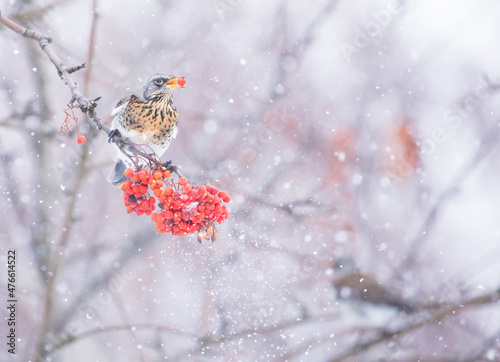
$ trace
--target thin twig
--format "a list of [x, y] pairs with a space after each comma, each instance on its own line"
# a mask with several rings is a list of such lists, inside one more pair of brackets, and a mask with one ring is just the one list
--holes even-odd
[[89, 43], [87, 57], [87, 71], [84, 77], [84, 94], [88, 96], [88, 92], [92, 75], [94, 54], [95, 54], [95, 46], [97, 30], [97, 22], [98, 18], [97, 7], [97, 0], [93, 0], [92, 7], [92, 21], [90, 34], [89, 39]]
[[72, 96], [71, 103], [76, 103], [82, 112], [88, 115], [95, 124], [99, 130], [102, 130], [108, 134], [110, 133], [110, 129], [102, 123], [95, 112], [96, 102], [82, 95], [68, 70], [71, 69], [66, 66], [50, 46], [52, 39], [37, 31], [26, 28], [4, 16], [0, 12], [0, 23], [19, 34], [31, 39], [36, 40], [39, 44], [40, 48], [44, 51], [56, 68], [58, 73], [65, 83], [70, 89]]
[[67, 70], [69, 74], [71, 74], [86, 67], [86, 63], [84, 63], [80, 65], [73, 67], [67, 69], [69, 70]]

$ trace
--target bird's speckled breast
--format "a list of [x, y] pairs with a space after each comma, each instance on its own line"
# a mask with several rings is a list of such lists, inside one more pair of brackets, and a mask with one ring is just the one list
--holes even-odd
[[131, 132], [136, 132], [140, 135], [138, 138], [141, 143], [161, 145], [169, 142], [171, 138], [174, 127], [177, 123], [178, 113], [171, 99], [160, 98], [145, 102], [133, 95], [129, 101], [125, 109], [119, 122], [122, 128], [126, 129]]

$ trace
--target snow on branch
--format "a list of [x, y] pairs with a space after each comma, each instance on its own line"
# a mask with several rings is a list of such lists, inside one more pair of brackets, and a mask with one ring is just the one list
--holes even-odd
[[[51, 46], [52, 42], [51, 38], [37, 31], [25, 27], [2, 15], [0, 10], [0, 23], [11, 30], [27, 38], [37, 41], [41, 49], [45, 53], [56, 68], [58, 73], [61, 78], [69, 88], [72, 96], [69, 103], [75, 105], [95, 123], [98, 129], [103, 131], [110, 135], [111, 131], [110, 128], [103, 124], [95, 111], [99, 97], [92, 99], [86, 97], [78, 90], [78, 86], [71, 74], [85, 67], [85, 64], [79, 65], [75, 67], [67, 67], [56, 53]], [[140, 154], [140, 150], [126, 138], [121, 137], [112, 139], [125, 154], [124, 149], [133, 150], [135, 154]]]

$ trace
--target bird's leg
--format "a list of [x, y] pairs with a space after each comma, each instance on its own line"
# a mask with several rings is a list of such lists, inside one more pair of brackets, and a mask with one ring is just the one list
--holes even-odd
[[123, 137], [118, 129], [112, 129], [109, 134], [108, 137], [108, 143], [115, 143]]
[[124, 154], [130, 159], [132, 160], [131, 156], [128, 152], [132, 154], [137, 155], [137, 148], [132, 144], [131, 144], [129, 139], [125, 137], [124, 138], [118, 129], [112, 129], [108, 135], [108, 143], [114, 143], [121, 151]]
[[180, 166], [173, 165], [172, 161], [170, 160], [165, 162], [162, 165], [164, 169], [176, 174], [180, 177], [182, 177], [182, 175], [179, 171]]

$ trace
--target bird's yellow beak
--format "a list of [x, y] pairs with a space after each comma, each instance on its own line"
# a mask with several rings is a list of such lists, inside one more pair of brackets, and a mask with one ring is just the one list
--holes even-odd
[[185, 86], [186, 82], [185, 78], [181, 77], [177, 77], [169, 80], [164, 84], [173, 88], [180, 88]]

